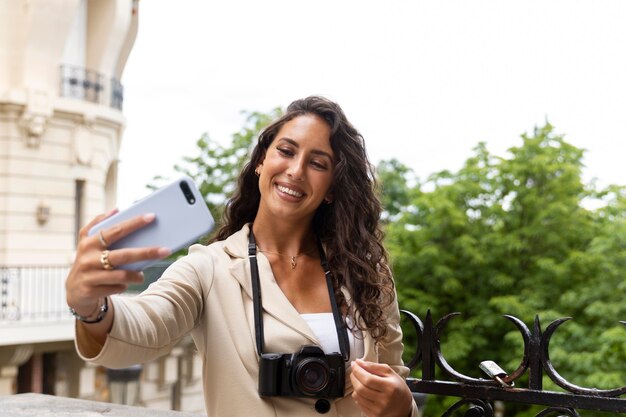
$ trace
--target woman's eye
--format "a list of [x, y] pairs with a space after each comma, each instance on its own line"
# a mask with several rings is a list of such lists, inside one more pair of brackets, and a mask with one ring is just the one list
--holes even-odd
[[283, 155], [286, 156], [293, 156], [294, 154], [292, 151], [286, 148], [277, 148], [278, 152]]
[[311, 164], [316, 168], [321, 170], [325, 170], [326, 168], [326, 164], [323, 162], [315, 161], [311, 161]]

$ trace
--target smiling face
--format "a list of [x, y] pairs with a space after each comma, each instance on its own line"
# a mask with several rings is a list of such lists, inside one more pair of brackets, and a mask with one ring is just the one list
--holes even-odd
[[329, 194], [333, 179], [334, 165], [334, 154], [330, 144], [330, 128], [326, 121], [314, 114], [304, 114], [287, 121], [279, 130], [266, 152], [264, 159], [259, 167], [259, 186], [261, 198], [257, 216], [273, 216], [279, 219], [303, 221], [310, 222], [317, 208], [327, 197], [332, 198]]

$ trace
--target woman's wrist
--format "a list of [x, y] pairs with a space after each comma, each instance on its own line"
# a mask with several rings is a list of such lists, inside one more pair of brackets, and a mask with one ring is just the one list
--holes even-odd
[[90, 303], [86, 305], [82, 305], [78, 306], [72, 304], [68, 302], [68, 306], [72, 315], [79, 315], [83, 317], [88, 317], [95, 316], [99, 309], [102, 304], [102, 298], [98, 298], [93, 305]]
[[78, 320], [84, 323], [88, 324], [97, 323], [103, 320], [108, 310], [108, 297], [98, 298], [98, 302], [94, 309], [87, 315], [82, 315], [73, 308], [71, 306], [69, 309], [71, 314]]

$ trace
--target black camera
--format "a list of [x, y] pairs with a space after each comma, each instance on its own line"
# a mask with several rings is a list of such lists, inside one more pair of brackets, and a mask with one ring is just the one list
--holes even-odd
[[344, 396], [345, 376], [345, 365], [342, 355], [338, 353], [326, 354], [318, 347], [313, 345], [305, 345], [296, 353], [291, 354], [271, 353], [262, 354], [260, 359], [259, 380], [258, 390], [261, 396], [283, 396], [329, 398], [335, 398]]

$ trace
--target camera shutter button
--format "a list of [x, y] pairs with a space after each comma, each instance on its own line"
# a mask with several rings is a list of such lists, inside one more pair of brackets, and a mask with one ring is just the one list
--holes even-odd
[[330, 410], [331, 406], [329, 401], [325, 399], [320, 399], [316, 401], [315, 405], [315, 409], [318, 413], [323, 414], [327, 413]]

